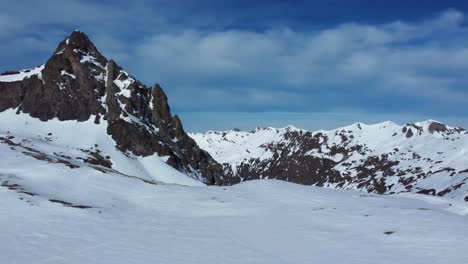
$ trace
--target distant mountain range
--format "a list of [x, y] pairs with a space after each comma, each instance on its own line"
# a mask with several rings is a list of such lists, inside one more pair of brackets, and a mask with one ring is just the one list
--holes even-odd
[[301, 184], [321, 186], [338, 189], [356, 189], [379, 194], [391, 194], [405, 192], [411, 192], [442, 196], [468, 201], [468, 131], [462, 128], [449, 127], [437, 121], [430, 120], [401, 126], [391, 122], [369, 125], [358, 123], [349, 126], [328, 131], [307, 131], [290, 126], [283, 128], [261, 128], [249, 132], [236, 130], [220, 132], [215, 131], [191, 134], [200, 147], [206, 150], [219, 162], [223, 164], [225, 176], [231, 184], [254, 179], [277, 179]]
[[[253, 179], [274, 179], [338, 189], [355, 189], [382, 194], [410, 192], [441, 196], [468, 201], [468, 132], [461, 128], [454, 128], [432, 120], [402, 126], [389, 122], [373, 125], [357, 124], [329, 131], [306, 131], [291, 126], [284, 128], [268, 128], [247, 132], [237, 130], [188, 135], [184, 130], [180, 118], [172, 115], [165, 93], [158, 84], [151, 88], [145, 86], [120, 67], [117, 63], [104, 57], [84, 33], [76, 31], [63, 40], [46, 63], [32, 69], [5, 72], [0, 75], [0, 180], [1, 186], [24, 193], [38, 194], [34, 184], [38, 177], [53, 177], [58, 180], [65, 175], [96, 175], [107, 174], [152, 184], [163, 182], [187, 185], [230, 185]], [[59, 197], [46, 193], [50, 200], [60, 202]]]

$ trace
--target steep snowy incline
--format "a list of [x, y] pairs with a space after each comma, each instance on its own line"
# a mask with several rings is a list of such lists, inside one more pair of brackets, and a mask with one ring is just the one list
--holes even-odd
[[417, 192], [448, 197], [468, 201], [468, 132], [461, 128], [450, 127], [433, 120], [400, 126], [392, 122], [385, 122], [373, 125], [358, 123], [334, 130], [313, 132], [299, 129], [294, 127], [257, 129], [251, 132], [239, 131], [209, 132], [202, 134], [189, 134], [201, 147], [209, 152], [218, 162], [223, 163], [226, 176], [233, 183], [254, 179], [279, 179], [297, 183], [329, 187], [339, 189], [355, 189], [384, 194], [407, 192]]
[[233, 131], [217, 132], [211, 131], [204, 134], [188, 134], [195, 139], [201, 148], [215, 156], [217, 161], [222, 163], [239, 164], [244, 160], [255, 159], [267, 159], [271, 158], [273, 153], [270, 150], [263, 147], [266, 144], [273, 142], [280, 142], [282, 139], [282, 135], [288, 131], [301, 131], [291, 126], [280, 129], [271, 128], [261, 129], [257, 129], [253, 132], [241, 131]]
[[61, 121], [54, 119], [44, 122], [25, 114], [16, 114], [14, 110], [7, 110], [0, 114], [0, 149], [1, 147], [0, 175], [13, 175], [20, 180], [22, 176], [21, 171], [28, 175], [33, 174], [39, 179], [55, 173], [64, 174], [68, 176], [83, 173], [91, 175], [100, 174], [116, 174], [125, 175], [153, 182], [161, 182], [200, 186], [202, 183], [189, 177], [165, 163], [168, 157], [155, 155], [144, 157], [122, 152], [115, 147], [115, 143], [107, 133], [105, 124], [95, 124], [92, 119], [82, 122], [72, 120], [66, 121]]

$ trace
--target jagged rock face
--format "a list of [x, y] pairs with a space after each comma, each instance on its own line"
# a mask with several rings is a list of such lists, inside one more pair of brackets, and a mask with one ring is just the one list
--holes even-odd
[[82, 32], [74, 32], [71, 36], [62, 42], [52, 56], [45, 65], [43, 70], [41, 80], [36, 75], [28, 79], [29, 83], [24, 83], [23, 88], [25, 92], [18, 110], [27, 113], [44, 121], [54, 118], [61, 120], [76, 120], [83, 121], [89, 119], [91, 115], [103, 114], [104, 110], [99, 100], [105, 93], [105, 88], [103, 84], [103, 78], [106, 73], [105, 67], [107, 61], [97, 50], [87, 37]]
[[425, 122], [400, 126], [390, 122], [373, 125], [358, 124], [334, 130], [312, 132], [290, 127], [279, 129], [272, 128], [260, 129], [250, 132], [235, 131], [217, 132], [208, 132], [204, 134], [190, 134], [200, 146], [205, 149], [224, 166], [226, 184], [233, 184], [243, 181], [257, 179], [277, 179], [302, 184], [322, 186], [340, 189], [358, 189], [374, 193], [385, 194], [408, 192], [422, 193], [458, 198], [468, 197], [468, 157], [465, 152], [468, 148], [468, 132], [461, 128], [452, 128], [435, 121]]
[[175, 168], [209, 184], [221, 184], [222, 168], [208, 153], [200, 149], [194, 141], [185, 132], [179, 118], [171, 114], [166, 95], [159, 85], [150, 90], [126, 72], [112, 60], [108, 61], [83, 32], [75, 31], [61, 43], [46, 64], [32, 70], [0, 76], [0, 112], [12, 108], [44, 121], [52, 119], [85, 121], [93, 118], [95, 123], [107, 122], [107, 133], [115, 140], [117, 149], [139, 156], [147, 156], [155, 154], [162, 156], [169, 156], [167, 163]]
[[[324, 175], [328, 175], [328, 178], [334, 181], [339, 181], [340, 175], [332, 168], [337, 164], [332, 160], [319, 158], [312, 156], [304, 155], [306, 151], [312, 149], [320, 147], [320, 137], [309, 132], [301, 133], [298, 131], [285, 131], [284, 136], [285, 141], [275, 141], [267, 142], [261, 145], [264, 150], [269, 153], [269, 158], [265, 159], [261, 157], [250, 158], [245, 160], [236, 167], [226, 166], [226, 171], [225, 173], [231, 184], [241, 181], [259, 179], [265, 178], [282, 180], [296, 183], [321, 186], [324, 182]], [[291, 149], [298, 149], [292, 156]]]
[[13, 108], [17, 107], [20, 103], [23, 97], [24, 91], [23, 86], [23, 82], [0, 82], [0, 111], [5, 111], [6, 109]]

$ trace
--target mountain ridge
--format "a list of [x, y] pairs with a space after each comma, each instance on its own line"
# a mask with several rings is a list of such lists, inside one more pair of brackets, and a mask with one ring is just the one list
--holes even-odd
[[437, 123], [445, 126], [449, 128], [464, 130], [467, 130], [463, 127], [457, 126], [450, 126], [440, 121], [433, 119], [424, 119], [426, 120], [419, 121], [412, 123], [406, 123], [403, 125], [393, 121], [387, 120], [380, 122], [373, 123], [357, 122], [335, 128], [329, 129], [322, 129], [312, 130], [299, 127], [295, 125], [291, 124], [281, 127], [270, 126], [262, 127], [257, 126], [253, 129], [241, 129], [237, 128], [221, 130], [210, 129], [203, 132], [188, 132], [191, 134], [202, 134], [212, 132], [252, 132], [257, 130], [268, 129], [275, 129], [284, 130], [288, 129], [293, 130], [298, 130], [316, 132], [324, 132], [337, 130], [354, 127], [358, 125], [372, 126], [379, 125], [391, 124], [399, 126], [410, 125], [415, 125], [421, 127], [433, 123]]
[[250, 131], [229, 130], [225, 131], [209, 131], [205, 133], [188, 133], [201, 147], [208, 151], [217, 161], [223, 164], [226, 177], [232, 180], [231, 184], [254, 179], [276, 179], [309, 185], [314, 185], [340, 189], [355, 189], [382, 194], [389, 194], [405, 192], [413, 192], [450, 197], [468, 201], [468, 159], [465, 154], [468, 150], [468, 131], [463, 128], [448, 126], [437, 121], [430, 119], [412, 124], [400, 125], [390, 121], [368, 125], [360, 122], [347, 126], [331, 130], [310, 131], [290, 126], [282, 128], [260, 128]]

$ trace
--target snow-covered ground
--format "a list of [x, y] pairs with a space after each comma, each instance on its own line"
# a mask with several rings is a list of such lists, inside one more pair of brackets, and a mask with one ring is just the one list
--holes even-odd
[[[173, 263], [342, 263], [465, 263], [468, 258], [468, 227], [467, 208], [462, 204], [452, 204], [439, 198], [431, 198], [427, 196], [407, 197], [367, 195], [363, 193], [350, 191], [340, 191], [276, 181], [252, 181], [229, 187], [191, 187], [176, 185], [154, 185], [119, 177], [82, 175], [76, 179], [67, 178], [70, 184], [77, 183], [83, 189], [92, 191], [76, 199], [83, 203], [94, 205], [92, 209], [76, 209], [49, 202], [40, 196], [23, 195], [11, 190], [0, 188], [0, 224], [3, 228], [0, 234], [0, 263]], [[39, 179], [43, 176], [38, 171], [38, 180], [53, 185], [55, 181]]]

